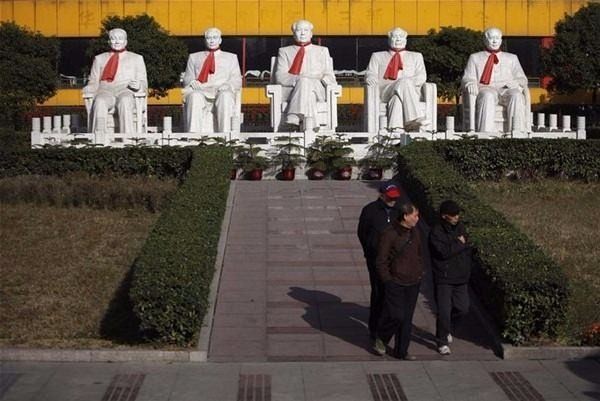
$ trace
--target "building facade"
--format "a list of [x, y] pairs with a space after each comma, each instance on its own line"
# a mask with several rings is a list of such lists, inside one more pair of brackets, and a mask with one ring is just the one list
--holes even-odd
[[[314, 23], [314, 40], [330, 47], [336, 71], [348, 71], [342, 103], [362, 103], [362, 90], [357, 79], [353, 79], [353, 73], [364, 70], [372, 52], [386, 47], [385, 36], [390, 27], [401, 26], [412, 36], [426, 35], [429, 30], [447, 26], [461, 26], [478, 30], [493, 26], [499, 27], [504, 33], [507, 50], [518, 54], [527, 74], [536, 88], [540, 72], [539, 59], [540, 47], [554, 32], [554, 24], [566, 14], [572, 15], [589, 0], [138, 0], [0, 0], [0, 21], [13, 21], [49, 36], [55, 36], [61, 39], [62, 60], [59, 69], [63, 78], [63, 85], [57, 96], [47, 102], [48, 105], [81, 105], [79, 91], [76, 87], [86, 61], [85, 52], [89, 39], [98, 36], [102, 19], [112, 15], [126, 16], [146, 13], [152, 16], [173, 35], [182, 37], [192, 52], [202, 48], [200, 37], [208, 26], [217, 26], [224, 34], [223, 48], [238, 54], [246, 79], [243, 97], [246, 104], [267, 103], [259, 73], [269, 69], [270, 56], [276, 55], [277, 48], [289, 42], [291, 22], [302, 17]], [[181, 100], [180, 91], [174, 89], [167, 98], [155, 102], [164, 104], [178, 104]], [[545, 95], [545, 90], [533, 90], [534, 101]]]

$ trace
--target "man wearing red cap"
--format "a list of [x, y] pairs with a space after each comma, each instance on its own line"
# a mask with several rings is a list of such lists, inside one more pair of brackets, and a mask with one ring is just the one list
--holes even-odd
[[109, 44], [112, 51], [99, 54], [94, 59], [87, 86], [83, 88], [84, 95], [94, 95], [91, 111], [92, 127], [92, 132], [101, 131], [105, 132], [109, 109], [115, 109], [119, 119], [119, 133], [135, 133], [134, 120], [135, 100], [133, 94], [145, 92], [148, 87], [145, 63], [142, 56], [126, 50], [127, 42], [127, 33], [122, 29], [117, 28], [109, 31]]
[[387, 103], [387, 130], [392, 131], [402, 131], [414, 128], [418, 128], [429, 123], [418, 107], [421, 90], [421, 86], [426, 82], [426, 71], [422, 54], [417, 52], [412, 52], [405, 49], [407, 41], [407, 32], [400, 28], [396, 28], [388, 32], [388, 50], [373, 53], [367, 68], [365, 80], [368, 86], [380, 86], [380, 101]]
[[275, 70], [275, 83], [291, 88], [290, 94], [287, 98], [287, 107], [285, 111], [285, 122], [290, 125], [299, 126], [303, 122], [306, 129], [319, 128], [306, 126], [307, 116], [316, 124], [317, 106], [317, 101], [324, 101], [326, 96], [325, 86], [336, 84], [334, 72], [329, 52], [326, 47], [311, 44], [313, 24], [305, 20], [297, 20], [291, 27], [295, 43], [296, 44], [280, 48], [278, 53]]
[[508, 132], [515, 130], [526, 133], [526, 123], [528, 119], [524, 92], [528, 86], [528, 80], [521, 66], [517, 56], [500, 50], [502, 42], [502, 32], [497, 28], [488, 28], [484, 34], [485, 51], [478, 52], [470, 55], [462, 80], [463, 91], [469, 95], [476, 96], [475, 105], [468, 105], [475, 108], [475, 128], [477, 132], [497, 133], [495, 122], [496, 105], [500, 104], [506, 107], [507, 123]]
[[231, 130], [231, 119], [234, 112], [236, 91], [241, 90], [242, 80], [238, 58], [234, 53], [226, 52], [219, 49], [222, 42], [221, 31], [217, 28], [209, 28], [203, 33], [207, 50], [194, 53], [189, 56], [183, 80], [184, 114], [184, 131], [189, 132], [202, 132], [203, 118], [211, 118], [216, 115], [214, 127], [214, 132], [227, 132]]
[[368, 326], [371, 339], [375, 341], [377, 338], [377, 327], [382, 311], [384, 300], [384, 290], [383, 285], [376, 271], [376, 263], [378, 242], [381, 232], [393, 222], [398, 216], [398, 212], [395, 207], [398, 200], [401, 196], [401, 192], [397, 186], [388, 181], [380, 186], [380, 194], [378, 199], [366, 205], [362, 210], [359, 220], [357, 234], [361, 244], [368, 269], [371, 288], [369, 321]]

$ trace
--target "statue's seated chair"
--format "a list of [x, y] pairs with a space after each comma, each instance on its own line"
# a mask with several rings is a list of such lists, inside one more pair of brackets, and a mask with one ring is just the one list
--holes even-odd
[[[215, 99], [206, 98], [207, 105], [204, 107], [202, 119], [201, 133], [214, 133], [217, 125], [217, 114], [215, 108]], [[234, 108], [231, 119], [231, 127], [230, 131], [237, 132], [241, 132], [241, 124], [243, 123], [242, 102], [242, 97], [241, 88], [239, 89], [234, 89]], [[183, 95], [182, 105], [185, 109], [185, 89]], [[184, 127], [184, 131], [188, 133], [188, 127]], [[227, 132], [230, 130], [224, 130]]]
[[[133, 93], [135, 102], [134, 121], [136, 133], [139, 134], [147, 133], [147, 94], [144, 90], [138, 93]], [[115, 109], [114, 107], [108, 110], [108, 116], [104, 133], [119, 133], [118, 124], [118, 118], [115, 118]], [[87, 114], [87, 131], [91, 134], [92, 128], [91, 111], [95, 95], [93, 94], [84, 93], [83, 98]]]
[[[380, 89], [378, 85], [371, 86], [365, 85], [364, 94], [365, 98], [364, 117], [364, 129], [371, 134], [376, 134], [380, 132], [381, 126], [384, 122], [387, 126], [387, 103], [382, 101], [380, 95]], [[424, 117], [429, 122], [420, 127], [420, 132], [429, 131], [433, 132], [437, 131], [437, 85], [433, 83], [424, 83], [421, 88], [421, 95], [418, 107]]]
[[[463, 113], [463, 131], [468, 132], [476, 132], [476, 103], [477, 95], [471, 95], [464, 89], [461, 98]], [[506, 113], [506, 109], [503, 105], [499, 104], [496, 107], [495, 118], [494, 120], [498, 133], [509, 133], [509, 128], [508, 119]], [[526, 131], [530, 132], [532, 127], [531, 114], [531, 100], [529, 88], [525, 88], [523, 92], [525, 99], [525, 123]]]
[[[293, 88], [275, 83], [276, 56], [271, 58], [270, 81], [271, 83], [266, 86], [266, 94], [270, 101], [270, 116], [271, 126], [274, 132], [281, 131], [285, 126], [282, 120], [282, 116], [287, 107], [287, 100]], [[337, 124], [337, 98], [341, 97], [342, 89], [341, 85], [337, 84], [330, 84], [325, 87], [326, 91], [326, 96], [324, 101], [317, 102], [317, 115], [315, 118], [314, 126], [322, 131], [335, 131]], [[330, 57], [329, 62], [331, 66], [334, 60]]]

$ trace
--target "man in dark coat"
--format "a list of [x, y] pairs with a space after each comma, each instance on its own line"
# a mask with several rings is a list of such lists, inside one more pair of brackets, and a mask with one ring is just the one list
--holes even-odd
[[370, 312], [368, 326], [371, 339], [376, 341], [376, 330], [383, 306], [384, 296], [383, 289], [383, 285], [376, 272], [376, 262], [378, 243], [381, 232], [395, 220], [397, 219], [398, 212], [395, 207], [397, 201], [401, 195], [399, 188], [391, 182], [384, 182], [380, 188], [380, 194], [378, 199], [366, 205], [362, 210], [359, 220], [357, 234], [362, 246], [368, 269], [371, 288], [370, 305]]
[[449, 345], [452, 341], [451, 326], [457, 324], [461, 318], [468, 313], [469, 305], [468, 283], [471, 271], [472, 249], [464, 225], [460, 220], [460, 206], [452, 200], [446, 200], [440, 204], [440, 222], [431, 229], [429, 237], [429, 242], [431, 254], [435, 296], [438, 311], [436, 322], [436, 338], [439, 354], [446, 355], [451, 353]]

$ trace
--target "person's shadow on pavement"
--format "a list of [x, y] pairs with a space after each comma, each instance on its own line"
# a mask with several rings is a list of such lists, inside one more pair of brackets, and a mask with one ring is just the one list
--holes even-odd
[[339, 338], [344, 341], [366, 350], [369, 354], [376, 355], [372, 349], [372, 345], [368, 333], [367, 325], [369, 310], [367, 306], [358, 304], [353, 302], [342, 302], [342, 298], [324, 291], [306, 289], [299, 287], [290, 287], [289, 296], [305, 304], [305, 312], [302, 317], [313, 328], [335, 337]]

